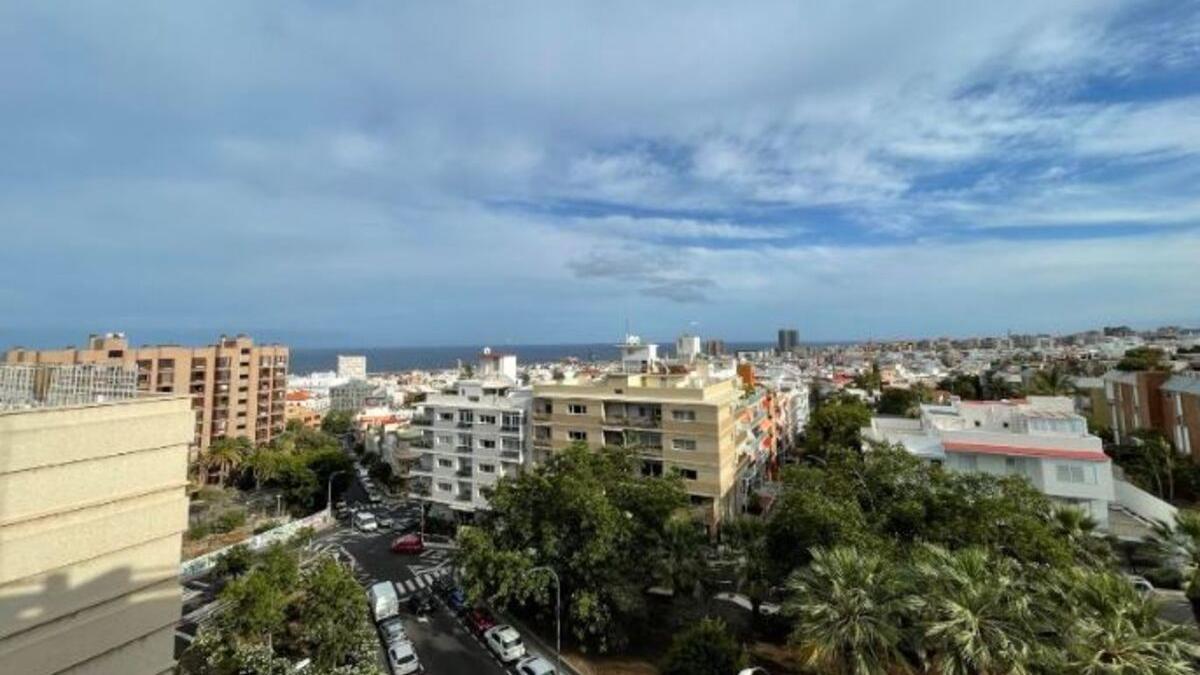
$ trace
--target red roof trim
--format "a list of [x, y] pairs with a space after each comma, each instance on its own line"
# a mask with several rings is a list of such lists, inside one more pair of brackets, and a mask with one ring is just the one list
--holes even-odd
[[1111, 461], [1109, 457], [1101, 451], [1063, 449], [1059, 448], [1047, 448], [959, 442], [943, 442], [943, 448], [948, 452], [967, 452], [985, 454], [1022, 456], [1080, 460], [1084, 461], [1101, 462]]

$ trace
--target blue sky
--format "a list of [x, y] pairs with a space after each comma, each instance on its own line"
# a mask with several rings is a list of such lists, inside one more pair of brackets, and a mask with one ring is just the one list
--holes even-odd
[[1200, 323], [1200, 2], [1006, 1], [837, 2], [391, 3], [387, 2], [13, 3], [0, 7], [0, 346], [78, 344], [89, 331], [125, 330], [134, 341], [202, 341], [237, 331], [307, 346], [589, 342], [615, 339], [628, 318], [636, 330], [659, 339], [690, 329], [731, 340], [771, 339], [777, 326], [796, 326], [807, 340], [1077, 329], [1109, 323]]

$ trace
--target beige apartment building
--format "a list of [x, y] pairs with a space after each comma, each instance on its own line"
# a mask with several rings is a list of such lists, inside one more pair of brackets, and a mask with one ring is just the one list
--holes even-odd
[[702, 511], [709, 527], [741, 510], [735, 489], [742, 459], [749, 459], [737, 449], [747, 442], [747, 430], [736, 423], [741, 394], [736, 378], [714, 379], [696, 371], [685, 373], [614, 373], [592, 378], [534, 385], [533, 397], [532, 436], [534, 462], [544, 461], [549, 455], [581, 440], [591, 448], [622, 447], [633, 450], [643, 460], [643, 471], [652, 476], [678, 469], [693, 503]]
[[0, 406], [0, 674], [140, 675], [170, 672], [173, 666], [174, 626], [181, 613], [181, 593], [178, 581], [182, 533], [187, 521], [187, 458], [195, 419], [186, 394], [136, 394], [130, 389], [127, 398], [59, 405]]
[[90, 335], [86, 349], [41, 350], [11, 349], [6, 353], [5, 364], [122, 364], [136, 369], [138, 390], [145, 392], [188, 394], [195, 414], [192, 443], [196, 449], [207, 448], [213, 440], [225, 437], [245, 437], [258, 444], [266, 443], [285, 430], [285, 401], [289, 348], [281, 345], [255, 345], [248, 336], [221, 337], [216, 344], [200, 347], [169, 345], [131, 347], [123, 334]]

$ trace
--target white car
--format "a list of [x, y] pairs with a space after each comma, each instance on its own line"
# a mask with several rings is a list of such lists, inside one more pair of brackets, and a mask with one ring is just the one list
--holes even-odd
[[387, 651], [389, 664], [394, 675], [407, 675], [424, 671], [410, 642], [399, 642], [389, 645]]
[[492, 628], [484, 634], [484, 640], [490, 650], [504, 663], [509, 663], [526, 656], [526, 650], [520, 635], [515, 629], [508, 625], [500, 625]]
[[404, 628], [402, 620], [397, 616], [393, 616], [385, 619], [378, 624], [380, 635], [385, 645], [389, 645], [402, 642], [411, 642]]
[[353, 523], [356, 528], [363, 532], [373, 532], [378, 530], [378, 524], [374, 514], [368, 511], [357, 511], [353, 517]]
[[377, 523], [379, 528], [383, 530], [391, 530], [395, 525], [395, 523], [391, 517], [386, 515], [382, 515], [377, 518]]
[[555, 670], [551, 663], [539, 656], [530, 656], [520, 660], [515, 667], [515, 672], [519, 675], [555, 675]]

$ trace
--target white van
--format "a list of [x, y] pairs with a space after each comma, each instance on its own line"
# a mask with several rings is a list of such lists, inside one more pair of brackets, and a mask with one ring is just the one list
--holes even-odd
[[378, 524], [374, 514], [368, 511], [360, 511], [354, 514], [353, 521], [354, 527], [364, 532], [375, 532], [378, 528]]
[[368, 599], [374, 620], [376, 623], [399, 614], [400, 603], [394, 584], [388, 580], [372, 585], [368, 591]]

